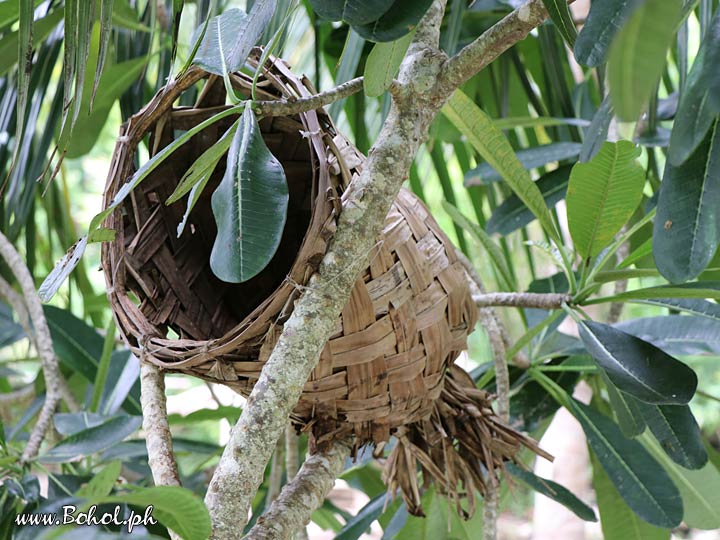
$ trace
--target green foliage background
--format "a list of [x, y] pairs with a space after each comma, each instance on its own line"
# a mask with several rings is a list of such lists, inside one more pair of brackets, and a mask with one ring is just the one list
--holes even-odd
[[[501, 312], [514, 344], [507, 358], [522, 350], [532, 368], [510, 367], [512, 424], [539, 438], [561, 405], [581, 422], [591, 449], [595, 500], [582, 501], [558, 488], [549, 491], [586, 520], [598, 513], [605, 539], [668, 538], [681, 521], [695, 529], [720, 529], [720, 371], [719, 244], [720, 238], [720, 149], [717, 59], [720, 54], [720, 20], [716, 1], [595, 0], [579, 36], [563, 2], [545, 1], [553, 21], [543, 25], [463, 86], [437, 118], [412, 167], [408, 183], [474, 265], [490, 291], [571, 293], [575, 302], [564, 310], [510, 309]], [[101, 195], [119, 124], [138, 110], [191, 55], [193, 39], [209, 17], [239, 7], [253, 13], [245, 2], [106, 0], [91, 4], [76, 0], [32, 2], [0, 1], [0, 172], [5, 181], [0, 210], [0, 229], [21, 250], [38, 287], [99, 212]], [[147, 537], [167, 537], [167, 525], [191, 538], [205, 538], [210, 521], [201, 502], [210, 469], [219, 458], [222, 427], [235, 422], [240, 410], [228, 404], [170, 417], [185, 490], [153, 489], [143, 440], [138, 433], [140, 411], [137, 361], [116, 337], [98, 266], [98, 243], [90, 243], [83, 259], [46, 308], [57, 356], [81, 413], [63, 409], [55, 416], [56, 437], [45, 445], [38, 460], [22, 467], [16, 462], [45, 392], [37, 358], [10, 308], [0, 303], [0, 393], [26, 392], [25, 398], [3, 408], [0, 444], [0, 538], [36, 538], [35, 532], [12, 526], [16, 512], [50, 511], [68, 499], [80, 504], [121, 502], [128, 508], [154, 502], [163, 523], [142, 533]], [[367, 90], [328, 107], [340, 131], [350, 136], [361, 151], [368, 152], [390, 108], [388, 89], [410, 39], [386, 18], [383, 34], [369, 31], [365, 19], [325, 20], [314, 12], [337, 2], [279, 0], [266, 18], [261, 45], [279, 37], [275, 52], [324, 90], [365, 73]], [[355, 517], [327, 502], [312, 519], [344, 540], [358, 538], [377, 518], [387, 538], [478, 538], [482, 530], [482, 512], [464, 523], [432, 489], [424, 493], [425, 519], [410, 517], [398, 501], [386, 508], [378, 463], [363, 455], [342, 477], [371, 500]], [[441, 46], [451, 56], [510, 11], [519, 2], [496, 0], [449, 0], [441, 36]], [[466, 362], [479, 386], [494, 390], [494, 369], [487, 336], [480, 327], [471, 337]], [[549, 484], [518, 471], [512, 498], [504, 487], [502, 507], [527, 516], [530, 488], [547, 493]], [[581, 378], [595, 391], [590, 407], [575, 402], [570, 393]], [[605, 325], [612, 300], [625, 302], [621, 323]], [[29, 77], [16, 59], [31, 42], [34, 53]], [[267, 481], [257, 494], [251, 525], [266, 506]], [[170, 380], [171, 393], [183, 393], [202, 383]], [[36, 10], [31, 41], [26, 13]], [[582, 326], [579, 339], [570, 330], [576, 322]], [[38, 477], [49, 479], [42, 496]], [[120, 537], [117, 530], [105, 530], [108, 538]], [[615, 288], [627, 279], [627, 293]], [[603, 32], [614, 21], [617, 33]]]

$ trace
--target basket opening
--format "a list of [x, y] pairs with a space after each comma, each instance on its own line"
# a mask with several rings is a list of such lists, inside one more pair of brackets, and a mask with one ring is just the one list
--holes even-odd
[[[189, 217], [182, 235], [178, 238], [176, 230], [187, 208], [187, 196], [169, 206], [164, 204], [195, 160], [221, 137], [237, 118], [229, 117], [200, 132], [168, 158], [145, 179], [127, 200], [123, 209], [123, 227], [127, 273], [126, 288], [137, 296], [142, 313], [164, 338], [175, 332], [181, 339], [204, 340], [221, 337], [241, 322], [270, 296], [286, 278], [300, 249], [311, 219], [314, 176], [314, 165], [308, 141], [302, 135], [303, 126], [298, 119], [281, 117], [261, 120], [260, 125], [265, 141], [271, 151], [284, 167], [289, 187], [289, 208], [285, 227], [279, 248], [267, 267], [259, 274], [245, 283], [231, 284], [219, 280], [210, 269], [209, 260], [217, 229], [211, 206], [211, 197], [225, 173], [226, 157], [220, 161]], [[150, 134], [150, 146], [158, 151], [169, 144], [179, 133], [188, 129], [188, 111], [183, 107], [172, 110], [165, 120], [165, 125]], [[180, 119], [181, 130], [172, 120], [177, 115]]]

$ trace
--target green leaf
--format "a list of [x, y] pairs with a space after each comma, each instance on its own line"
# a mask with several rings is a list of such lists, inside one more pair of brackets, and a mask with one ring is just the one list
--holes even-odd
[[686, 365], [653, 345], [607, 325], [591, 321], [584, 321], [578, 328], [580, 336], [587, 350], [596, 361], [606, 372], [611, 381], [621, 390], [647, 403], [660, 404], [685, 404], [689, 402], [697, 387], [697, 377], [694, 371]]
[[100, 31], [100, 42], [95, 74], [91, 95], [90, 104], [90, 109], [92, 109], [97, 91], [99, 86], [105, 63], [111, 31], [114, 0], [101, 0]]
[[[577, 158], [582, 146], [580, 143], [566, 142], [560, 142], [523, 149], [517, 152], [516, 156], [524, 168], [528, 170], [542, 167], [550, 163]], [[502, 180], [502, 175], [495, 170], [491, 164], [482, 162], [479, 166], [465, 173], [465, 186], [485, 185]]]
[[414, 36], [414, 31], [394, 41], [385, 43], [376, 43], [370, 53], [365, 64], [364, 77], [364, 88], [367, 95], [373, 97], [377, 97], [383, 94], [389, 87], [397, 74], [402, 61]]
[[[559, 409], [559, 404], [537, 381], [531, 380], [523, 384], [520, 391], [513, 395], [510, 401], [510, 411], [513, 426], [520, 430], [530, 432], [536, 429], [541, 421], [553, 415]], [[568, 399], [579, 378], [579, 373], [575, 371], [564, 371], [553, 373], [547, 373], [548, 377], [555, 381], [560, 388], [565, 391]]]
[[[4, 303], [0, 300], [0, 348], [10, 345], [25, 337], [25, 332], [21, 325], [15, 322], [11, 309]], [[0, 442], [2, 435], [0, 432]]]
[[175, 60], [177, 52], [178, 38], [179, 34], [182, 14], [184, 7], [184, 0], [173, 0], [172, 5], [172, 16], [173, 20], [172, 25], [172, 45], [170, 61], [171, 67]]
[[720, 322], [720, 305], [716, 303], [701, 299], [665, 298], [654, 298], [652, 299], [643, 299], [635, 300], [636, 303], [641, 303], [663, 307], [673, 310], [677, 310], [712, 319], [716, 321]]
[[501, 249], [480, 226], [470, 220], [466, 217], [454, 206], [445, 200], [442, 203], [444, 209], [450, 216], [454, 222], [468, 232], [476, 241], [480, 243], [487, 252], [492, 262], [498, 270], [501, 288], [505, 290], [514, 290], [513, 286], [514, 280], [506, 259]]
[[94, 329], [68, 311], [52, 306], [45, 306], [44, 310], [53, 342], [54, 349], [61, 363], [71, 368], [74, 372], [79, 373], [89, 382], [94, 382], [100, 357], [102, 353], [103, 339]]
[[142, 418], [138, 416], [121, 415], [113, 418], [101, 424], [71, 435], [53, 447], [40, 457], [41, 462], [51, 463], [76, 461], [82, 458], [110, 448], [138, 430], [142, 422]]
[[570, 48], [574, 46], [577, 36], [577, 31], [568, 5], [567, 0], [543, 0], [544, 5], [549, 14], [551, 19]]
[[477, 501], [477, 508], [473, 517], [467, 521], [459, 517], [455, 509], [449, 506], [447, 498], [437, 493], [434, 489], [430, 488], [422, 495], [422, 504], [426, 517], [419, 517], [408, 515], [404, 527], [393, 537], [397, 539], [428, 540], [475, 540], [482, 537], [483, 527], [481, 501]]
[[[82, 97], [81, 113], [76, 121], [72, 136], [67, 147], [66, 157], [71, 159], [80, 157], [90, 152], [99, 139], [114, 104], [138, 78], [147, 64], [147, 58], [143, 56], [117, 64], [111, 64], [104, 70], [97, 87], [97, 92], [94, 104], [90, 103], [93, 98], [92, 89], [88, 83]], [[90, 67], [98, 57], [93, 58], [89, 63]]]
[[682, 0], [645, 0], [642, 4], [635, 9], [613, 40], [608, 61], [608, 78], [611, 98], [617, 115], [621, 120], [632, 121], [636, 120], [647, 103], [663, 71], [666, 61], [666, 55], [681, 16]]
[[90, 428], [98, 426], [116, 417], [117, 416], [100, 414], [84, 411], [73, 413], [56, 413], [53, 417], [53, 421], [56, 429], [62, 436], [70, 436]]
[[720, 282], [695, 282], [672, 285], [666, 285], [633, 290], [620, 294], [583, 301], [583, 305], [591, 305], [601, 303], [646, 299], [665, 298], [696, 298], [705, 299], [709, 298], [720, 299]]
[[179, 535], [185, 540], [205, 540], [210, 537], [211, 529], [211, 524], [208, 511], [202, 500], [190, 490], [175, 486], [154, 486], [156, 487], [143, 488], [119, 495], [99, 498], [89, 501], [95, 504], [114, 503], [121, 503], [143, 507], [152, 507], [151, 515], [161, 523]]
[[[19, 29], [5, 34], [0, 41], [0, 76], [4, 75], [17, 64], [18, 58], [18, 51], [21, 43]], [[32, 32], [32, 47], [34, 48], [44, 41], [57, 26], [63, 17], [63, 9], [55, 9], [54, 11], [42, 18], [34, 22]], [[18, 3], [8, 0], [12, 3]]]
[[[366, 42], [361, 36], [351, 28], [348, 32], [342, 51], [338, 66], [334, 76], [334, 82], [338, 85], [351, 79], [356, 75], [362, 57]], [[345, 100], [338, 100], [331, 104], [328, 109], [331, 117], [336, 120], [345, 103]]]
[[652, 238], [649, 238], [646, 240], [632, 251], [632, 252], [616, 267], [620, 269], [627, 268], [631, 266], [646, 257], [650, 256], [652, 253]]
[[267, 266], [279, 246], [286, 219], [289, 196], [285, 174], [281, 164], [272, 154], [263, 140], [257, 120], [248, 102], [243, 113], [229, 150], [226, 171], [222, 180], [212, 197], [212, 209], [219, 229], [210, 257], [210, 264], [214, 274], [224, 281], [237, 283], [246, 281], [256, 275]]
[[508, 463], [505, 467], [510, 474], [522, 481], [536, 491], [563, 505], [584, 521], [596, 522], [597, 518], [593, 510], [586, 504], [579, 499], [565, 487], [551, 480], [539, 477], [529, 471], [523, 469], [512, 463]]
[[64, 38], [63, 47], [64, 51], [63, 74], [64, 86], [62, 124], [64, 126], [71, 99], [73, 84], [75, 77], [78, 42], [77, 34], [78, 24], [78, 10], [79, 0], [66, 0], [64, 3]]
[[395, 0], [380, 18], [368, 24], [352, 26], [359, 35], [367, 40], [375, 42], [385, 42], [394, 41], [412, 31], [431, 5], [433, 0]]
[[683, 514], [683, 507], [681, 498], [677, 488], [667, 474], [638, 441], [626, 438], [618, 426], [607, 417], [588, 406], [572, 399], [567, 403], [570, 411], [580, 422], [589, 444], [605, 472], [620, 495], [636, 514], [649, 523], [658, 527], [673, 528], [681, 522]]
[[[0, 29], [11, 24], [18, 20], [20, 13], [21, 2], [14, 0], [7, 0], [0, 2]], [[45, 0], [34, 0], [33, 7], [36, 7]]]
[[688, 405], [650, 405], [638, 402], [641, 413], [646, 423], [664, 451], [673, 461], [682, 467], [695, 470], [700, 469], [708, 462], [708, 455], [705, 450], [700, 429]]
[[121, 471], [122, 467], [121, 461], [116, 460], [111, 462], [98, 472], [92, 476], [88, 483], [83, 486], [76, 492], [76, 496], [83, 498], [90, 498], [103, 497], [110, 494], [117, 481]]
[[335, 540], [356, 540], [365, 533], [372, 523], [382, 514], [386, 500], [386, 493], [383, 492], [372, 499], [351, 519], [345, 525], [339, 533], [335, 536]]
[[520, 117], [512, 117], [494, 118], [493, 122], [497, 128], [502, 130], [518, 128], [537, 127], [548, 127], [564, 125], [583, 127], [588, 127], [591, 123], [585, 119], [577, 118], [541, 117], [522, 116]]
[[676, 315], [666, 315], [657, 317], [637, 318], [617, 324], [615, 327], [646, 341], [650, 342], [671, 354], [678, 354], [682, 355], [710, 353], [720, 354], [720, 322], [711, 318]]
[[608, 476], [605, 472], [595, 456], [591, 454], [593, 473], [593, 485], [596, 495], [602, 530], [603, 540], [670, 540], [671, 534], [670, 529], [662, 529], [654, 526], [641, 519], [624, 501]]
[[128, 0], [114, 0], [112, 19], [113, 25], [133, 31], [150, 33], [150, 28], [138, 21], [138, 14], [134, 8], [129, 4]]
[[101, 398], [107, 380], [112, 354], [115, 344], [115, 337], [116, 327], [114, 319], [111, 320], [106, 329], [106, 334], [104, 338], [103, 347], [99, 361], [95, 379], [93, 382], [93, 391], [89, 409], [94, 412], [98, 412]]
[[200, 155], [194, 163], [190, 166], [181, 179], [173, 192], [164, 203], [168, 205], [176, 202], [195, 187], [201, 180], [206, 179], [212, 174], [217, 164], [230, 147], [233, 137], [238, 129], [239, 119], [227, 130], [217, 142]]
[[606, 62], [611, 43], [616, 34], [635, 7], [639, 4], [641, 0], [605, 0], [598, 2], [592, 2], [590, 11], [584, 25], [575, 42], [574, 51], [575, 58], [579, 63], [592, 67], [596, 67]]
[[707, 65], [710, 72], [708, 83], [710, 90], [709, 101], [714, 112], [720, 114], [720, 77], [717, 70], [711, 67], [720, 65], [720, 12], [716, 11], [711, 23], [706, 29], [705, 38], [707, 45]]
[[630, 395], [618, 390], [604, 371], [600, 371], [604, 380], [610, 403], [621, 430], [626, 437], [631, 438], [638, 436], [645, 430], [646, 425], [641, 413], [640, 408], [641, 402]]
[[678, 167], [668, 165], [661, 183], [653, 234], [653, 254], [658, 270], [671, 282], [678, 283], [697, 277], [711, 261], [720, 242], [720, 128], [720, 120], [716, 120], [704, 140], [685, 163]]
[[496, 128], [491, 119], [460, 90], [456, 91], [442, 110], [446, 117], [466, 136], [473, 147], [493, 168], [497, 170], [515, 193], [539, 220], [543, 228], [553, 239], [560, 243], [558, 233], [542, 194], [539, 189], [531, 179], [528, 172], [519, 161], [508, 141], [501, 131]]
[[140, 370], [139, 360], [131, 354], [128, 349], [113, 351], [110, 361], [108, 375], [102, 393], [99, 409], [103, 414], [114, 414], [121, 408], [131, 414], [141, 414], [140, 397], [140, 386], [139, 382]]
[[653, 440], [646, 434], [642, 439], [648, 449], [663, 466], [679, 489], [684, 503], [684, 512], [683, 521], [690, 527], [698, 529], [711, 530], [720, 528], [720, 472], [710, 461], [700, 470], [690, 470], [680, 467], [669, 459], [666, 453], [662, 451], [657, 442]]
[[[24, 133], [25, 116], [30, 83], [30, 75], [33, 61], [33, 41], [32, 36], [33, 30], [34, 8], [33, 0], [19, 0], [19, 22], [18, 51], [17, 90], [16, 141], [22, 140]], [[18, 157], [21, 145], [16, 143], [13, 158], [13, 164]]]
[[[72, 131], [80, 111], [85, 84], [86, 72], [91, 46], [91, 38], [93, 31], [95, 1], [90, 1], [82, 0], [78, 2], [77, 20], [76, 21], [77, 27], [73, 29], [76, 35], [76, 47], [75, 51], [76, 57], [74, 94], [72, 100], [72, 117], [68, 134]], [[71, 88], [67, 87], [64, 90], [69, 93]]]
[[315, 12], [322, 17], [331, 21], [343, 21], [351, 25], [361, 25], [368, 24], [379, 19], [382, 15], [388, 11], [392, 4], [386, 0], [310, 0], [309, 2]]
[[606, 95], [594, 115], [591, 123], [586, 133], [579, 156], [579, 161], [584, 163], [589, 161], [594, 158], [601, 149], [607, 138], [609, 128], [614, 113], [609, 96]]
[[275, 8], [276, 0], [257, 0], [248, 14], [237, 8], [225, 10], [221, 15], [214, 17], [211, 21], [195, 55], [193, 62], [212, 74], [223, 75], [237, 71], [243, 66], [252, 48], [262, 35], [272, 16]]
[[[499, 205], [493, 212], [487, 223], [486, 228], [488, 234], [498, 233], [504, 236], [524, 227], [533, 221], [535, 217], [517, 195], [513, 194]], [[541, 177], [536, 183], [542, 194], [546, 205], [551, 208], [565, 197], [572, 166], [565, 166], [548, 173]]]
[[[707, 34], [699, 50], [688, 76], [686, 84], [681, 94], [671, 133], [668, 151], [669, 160], [672, 165], [678, 167], [687, 161], [697, 148], [706, 138], [707, 132], [715, 122], [716, 114], [713, 113], [710, 100], [711, 90], [709, 80], [714, 70], [707, 60], [708, 52], [711, 47], [720, 47], [720, 29], [715, 36], [711, 31]], [[716, 16], [716, 20], [720, 21], [720, 16]]]
[[620, 141], [616, 143], [604, 143], [599, 153], [588, 163], [577, 163], [571, 172], [566, 200], [567, 204], [568, 225], [576, 249], [583, 258], [595, 256], [612, 241], [615, 235], [629, 219], [641, 201], [645, 177], [644, 170], [636, 160], [642, 151], [629, 141]]

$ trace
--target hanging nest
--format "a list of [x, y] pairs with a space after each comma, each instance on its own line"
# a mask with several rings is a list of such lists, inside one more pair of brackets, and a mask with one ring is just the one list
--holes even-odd
[[[416, 464], [422, 465], [425, 483], [431, 479], [459, 503], [459, 493], [467, 493], [472, 511], [474, 491], [485, 492], [488, 482], [496, 482], [495, 472], [524, 445], [539, 451], [531, 440], [503, 425], [492, 411], [488, 393], [476, 389], [470, 377], [454, 364], [476, 323], [477, 311], [468, 289], [466, 276], [451, 243], [419, 199], [403, 188], [391, 208], [382, 233], [352, 293], [291, 417], [297, 427], [311, 432], [315, 447], [354, 434], [358, 445], [373, 443], [380, 448], [394, 434], [398, 442], [387, 461], [386, 480], [393, 493], [399, 487], [412, 513], [422, 514]], [[260, 119], [263, 140], [285, 169], [289, 190], [289, 210], [280, 246], [268, 266], [251, 280], [237, 285], [223, 282], [210, 271], [210, 254], [217, 231], [209, 199], [224, 174], [225, 157], [219, 162], [179, 239], [176, 231], [186, 209], [187, 197], [171, 205], [164, 204], [188, 169], [201, 154], [216, 142], [238, 117], [230, 115], [198, 133], [143, 180], [104, 224], [116, 231], [115, 240], [103, 245], [102, 260], [110, 303], [124, 340], [137, 356], [170, 372], [179, 372], [228, 386], [248, 397], [304, 286], [318, 267], [333, 235], [344, 189], [361, 168], [365, 158], [336, 129], [323, 109], [295, 115]], [[144, 139], [153, 156], [183, 133], [228, 107], [223, 79], [194, 67], [158, 93], [152, 101], [122, 126], [104, 194], [105, 208], [136, 170], [137, 148]], [[283, 60], [271, 59], [263, 66], [256, 90], [258, 99], [292, 101], [316, 93], [307, 79], [295, 77]], [[252, 79], [240, 73], [230, 76], [235, 91], [249, 98]], [[200, 87], [193, 106], [177, 106], [178, 100], [191, 89]], [[257, 49], [248, 60], [251, 65], [259, 63]]]

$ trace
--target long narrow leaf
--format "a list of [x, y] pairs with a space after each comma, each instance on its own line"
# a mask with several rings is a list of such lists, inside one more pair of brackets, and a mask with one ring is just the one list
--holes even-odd
[[593, 485], [596, 495], [602, 530], [603, 540], [670, 540], [671, 532], [668, 528], [660, 528], [652, 525], [642, 519], [627, 505], [595, 456], [591, 454], [593, 474]]
[[607, 325], [591, 321], [586, 321], [578, 325], [579, 334], [587, 350], [595, 360], [605, 371], [610, 379], [618, 388], [647, 403], [660, 404], [685, 404], [689, 402], [697, 387], [697, 377], [692, 369], [655, 346], [636, 337]]
[[688, 160], [678, 167], [668, 165], [660, 189], [657, 215], [654, 223], [653, 238], [653, 253], [656, 264], [662, 275], [672, 282], [678, 283], [697, 277], [711, 261], [720, 243], [720, 120], [716, 120], [704, 140]]
[[500, 288], [506, 290], [514, 290], [514, 281], [507, 262], [500, 248], [481, 227], [471, 221], [467, 218], [455, 207], [447, 201], [443, 201], [443, 207], [453, 220], [454, 222], [467, 231], [480, 243], [487, 252], [492, 262], [498, 271]]
[[224, 177], [212, 197], [212, 208], [218, 228], [218, 232], [210, 257], [210, 265], [216, 276], [225, 281], [235, 283], [247, 281], [265, 268], [279, 247], [286, 219], [289, 198], [286, 177], [282, 166], [267, 147], [260, 133], [260, 127], [248, 101], [228, 151], [228, 161]]
[[[98, 58], [90, 103], [90, 108], [92, 109], [105, 63], [107, 55], [108, 46], [111, 32], [113, 9], [114, 0], [101, 0], [100, 29], [100, 45], [98, 54]], [[175, 43], [175, 37], [172, 42]]]
[[567, 0], [543, 0], [543, 3], [556, 27], [570, 48], [574, 46], [577, 36], [577, 31], [568, 5]]
[[650, 405], [639, 402], [640, 411], [646, 423], [666, 454], [676, 463], [685, 468], [694, 470], [701, 469], [708, 461], [708, 455], [704, 447], [701, 431], [688, 405]]
[[614, 486], [625, 501], [635, 513], [649, 523], [658, 527], [671, 528], [679, 525], [683, 515], [683, 507], [679, 492], [671, 479], [639, 442], [624, 437], [618, 426], [607, 417], [588, 406], [572, 399], [567, 402], [571, 412], [579, 421], [588, 439], [589, 444]]
[[666, 55], [681, 16], [682, 0], [646, 0], [633, 11], [629, 18], [613, 41], [608, 62], [608, 74], [611, 96], [616, 113], [621, 120], [633, 121], [637, 119], [661, 75], [666, 62]]
[[477, 152], [500, 173], [508, 184], [529, 209], [537, 216], [542, 226], [551, 237], [560, 243], [560, 238], [542, 194], [531, 178], [527, 171], [518, 160], [512, 148], [502, 132], [495, 127], [491, 119], [461, 91], [457, 90], [442, 110], [448, 118], [468, 139]]

